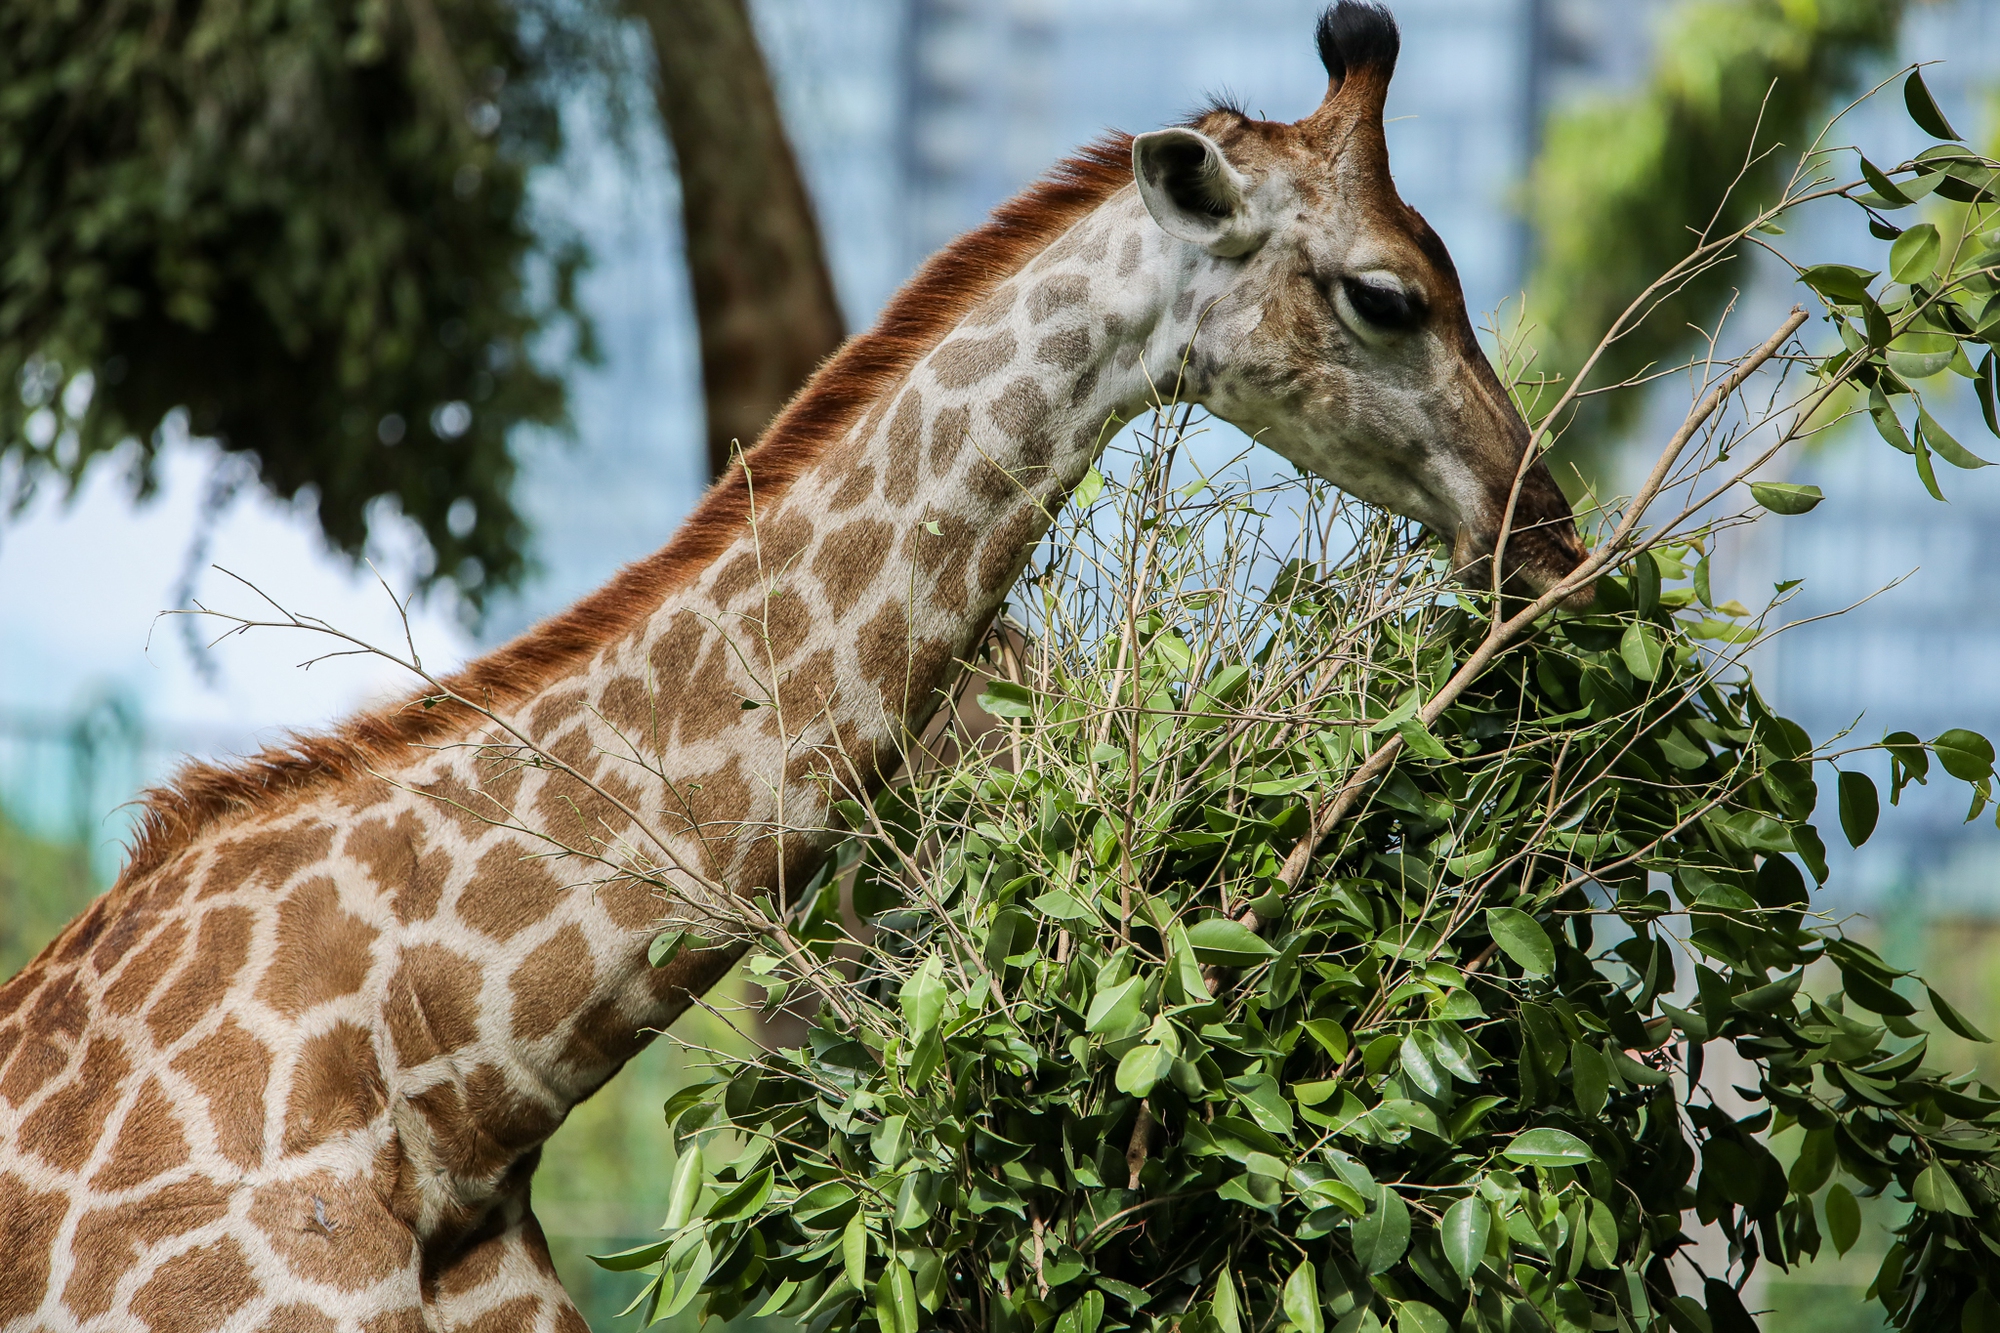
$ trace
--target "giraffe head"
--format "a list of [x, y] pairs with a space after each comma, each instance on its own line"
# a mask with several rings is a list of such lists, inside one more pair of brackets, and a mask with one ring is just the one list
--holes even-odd
[[[1475, 339], [1454, 265], [1435, 231], [1399, 197], [1389, 172], [1383, 125], [1384, 100], [1400, 46], [1395, 20], [1379, 6], [1341, 0], [1320, 18], [1316, 40], [1331, 81], [1323, 105], [1296, 125], [1261, 121], [1224, 106], [1191, 124], [1141, 135], [1132, 144], [1139, 194], [1155, 223], [1180, 242], [1197, 327], [1190, 342], [1183, 391], [1297, 464], [1364, 498], [1418, 521], [1449, 543], [1463, 575], [1484, 583], [1530, 434]], [[1536, 459], [1522, 477], [1503, 557], [1509, 578], [1539, 592], [1572, 571], [1584, 556], [1569, 506], [1544, 463]]]

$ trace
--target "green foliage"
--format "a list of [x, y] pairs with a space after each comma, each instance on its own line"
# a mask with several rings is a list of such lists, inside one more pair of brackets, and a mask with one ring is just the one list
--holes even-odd
[[[388, 496], [419, 524], [437, 556], [437, 577], [454, 577], [473, 600], [522, 572], [525, 528], [508, 494], [515, 470], [505, 440], [516, 423], [565, 420], [563, 382], [535, 361], [564, 340], [588, 355], [591, 341], [572, 289], [584, 253], [574, 240], [538, 240], [526, 193], [526, 174], [559, 154], [561, 88], [606, 58], [590, 3], [384, 3], [380, 0], [189, 6], [161, 0], [108, 8], [64, 0], [0, 2], [0, 414], [0, 456], [20, 463], [18, 505], [40, 480], [73, 484], [94, 456], [134, 438], [134, 482], [150, 486], [155, 428], [169, 409], [186, 407], [192, 429], [254, 459], [263, 484], [280, 497], [316, 492], [320, 525], [337, 549], [360, 552], [369, 502]], [[446, 517], [461, 498], [474, 505], [471, 525]]]
[[[1538, 373], [1568, 384], [1618, 315], [1699, 239], [1732, 233], [1769, 200], [1799, 157], [1828, 96], [1848, 86], [1862, 61], [1891, 49], [1903, 11], [1901, 0], [1693, 0], [1679, 8], [1658, 42], [1656, 64], [1646, 85], [1631, 94], [1595, 100], [1551, 115], [1526, 198], [1538, 251], [1528, 292], [1528, 317], [1537, 324]], [[1698, 342], [1696, 329], [1710, 327], [1744, 277], [1739, 266], [1725, 266], [1662, 293], [1656, 317], [1605, 351], [1590, 381], [1600, 387], [1671, 363]], [[1642, 398], [1636, 394], [1589, 399], [1569, 425], [1562, 455], [1590, 472], [1613, 436], [1631, 425]], [[1543, 392], [1538, 410], [1549, 411], [1556, 394]]]
[[85, 906], [100, 887], [92, 878], [88, 848], [78, 843], [64, 843], [37, 837], [0, 810], [0, 981], [12, 976], [24, 966]]
[[[816, 884], [786, 945], [826, 956], [841, 943], [840, 883], [874, 935], [868, 961], [798, 1051], [722, 1061], [725, 1075], [668, 1103], [681, 1155], [668, 1237], [608, 1262], [659, 1269], [644, 1298], [655, 1312], [776, 1313], [812, 1327], [1154, 1328], [1509, 1328], [1734, 1317], [1730, 1286], [1677, 1296], [1666, 1268], [1691, 1211], [1767, 1261], [1789, 1266], [1817, 1253], [1844, 1205], [1816, 1202], [1837, 1170], [1865, 1191], [1900, 1185], [1923, 1205], [1903, 1244], [1935, 1250], [1925, 1289], [1961, 1301], [1977, 1280], [1939, 1281], [1976, 1198], [1992, 1220], [1995, 1095], [1929, 1071], [1897, 968], [1804, 915], [1823, 864], [1811, 743], [1693, 633], [1711, 616], [1690, 587], [1695, 545], [1646, 552], [1600, 589], [1601, 610], [1559, 618], [1430, 724], [1434, 756], [1410, 747], [1289, 893], [1279, 871], [1311, 815], [1485, 633], [1484, 617], [1378, 521], [1341, 536], [1352, 513], [1309, 482], [1290, 497], [1335, 544], [1287, 564], [1266, 598], [1232, 560], [1260, 539], [1242, 491], [1193, 501], [1148, 477], [1104, 492], [1118, 519], [1074, 519], [1054, 549], [1085, 550], [1104, 527], [1129, 524], [1124, 559], [1059, 560], [1028, 589], [1044, 626], [1019, 679], [987, 694], [1022, 706], [996, 746], [852, 811], [866, 830]], [[1670, 1079], [1719, 1038], [1758, 1061], [1761, 1111], [1738, 1121]], [[1763, 1139], [1796, 1122], [1810, 1132], [1790, 1182]], [[1822, 958], [1841, 969], [1843, 993], [1817, 1001], [1799, 991], [1804, 967]], [[1621, 646], [1635, 630], [1658, 645], [1650, 680], [1631, 671]], [[1172, 553], [1148, 558], [1147, 529]]]
[[[976, 1327], [998, 1333], [1381, 1333], [1754, 1330], [1740, 1294], [1760, 1263], [1784, 1269], [1857, 1245], [1867, 1198], [1908, 1206], [1869, 1292], [1898, 1329], [1985, 1327], [2000, 1247], [2000, 1089], [1933, 1066], [1920, 1002], [1959, 1040], [1984, 1038], [1946, 999], [1812, 910], [1830, 867], [1814, 818], [1826, 773], [1850, 843], [1870, 837], [1882, 811], [1857, 753], [1887, 757], [1891, 798], [1934, 777], [1967, 783], [1974, 818], [1991, 802], [1995, 749], [1976, 732], [1819, 743], [1770, 708], [1739, 661], [1795, 581], [1759, 614], [1713, 595], [1708, 556], [1716, 529], [1810, 510], [1809, 488], [1759, 482], [1736, 514], [1724, 498], [1858, 390], [1922, 402], [1917, 367], [1992, 375], [1993, 256], [1982, 254], [1996, 164], [1953, 147], [1873, 175], [1965, 204], [1953, 238], [1905, 245], [1900, 289], [1863, 270], [1805, 269], [1846, 344], [1815, 358], [1792, 340], [1808, 316], [1798, 310], [1753, 353], [1717, 364], [1642, 490], [1599, 520], [1579, 581], [1601, 574], [1584, 610], [1554, 586], [1528, 606], [1473, 591], [1410, 535], [1306, 480], [1256, 493], [1175, 471], [1186, 418], [1165, 411], [1128, 484], [1090, 474], [1016, 599], [1028, 628], [994, 652], [980, 703], [998, 726], [949, 745], [870, 801], [835, 801], [853, 834], [795, 900], [689, 900], [672, 949], [742, 943], [772, 1006], [807, 985], [825, 1001], [803, 1047], [749, 1058], [713, 1052], [716, 1075], [666, 1104], [679, 1162], [663, 1238], [599, 1262], [644, 1277], [642, 1316], [774, 1314], [818, 1333]], [[1718, 238], [1705, 263], [1798, 203], [1839, 194], [1879, 212], [1882, 184], [1794, 180], [1779, 207]], [[1734, 1049], [1740, 1100], [1711, 1097], [1704, 1067], [1717, 1042]], [[1681, 1253], [1702, 1224], [1727, 1240], [1726, 1267], [1701, 1273]], [[1285, 509], [1304, 534], [1285, 552], [1262, 515]], [[1802, 1144], [1788, 1168], [1771, 1147], [1788, 1130]]]

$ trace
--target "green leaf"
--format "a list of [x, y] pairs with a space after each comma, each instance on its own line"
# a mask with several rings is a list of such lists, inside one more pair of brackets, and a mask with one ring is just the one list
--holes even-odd
[[1504, 953], [1530, 975], [1544, 976], [1553, 973], [1555, 960], [1554, 948], [1545, 930], [1531, 915], [1518, 909], [1494, 906], [1485, 910], [1485, 921], [1490, 935]]
[[1843, 1255], [1852, 1248], [1859, 1236], [1861, 1217], [1858, 1203], [1850, 1191], [1843, 1184], [1835, 1184], [1829, 1188], [1823, 1205], [1828, 1235], [1833, 1242], [1838, 1254]]
[[1697, 598], [1704, 607], [1714, 608], [1710, 570], [1710, 557], [1705, 553], [1697, 564], [1691, 581], [1693, 589]]
[[1838, 774], [1839, 816], [1843, 832], [1852, 847], [1861, 847], [1871, 835], [1879, 818], [1879, 797], [1875, 784], [1866, 773], [1846, 769]]
[[1079, 508], [1087, 508], [1094, 503], [1104, 490], [1104, 478], [1095, 466], [1088, 469], [1073, 493], [1073, 500]]
[[999, 718], [1026, 718], [1033, 714], [1036, 696], [1033, 691], [1022, 685], [996, 678], [988, 681], [977, 699], [978, 706], [990, 715]]
[[609, 1255], [590, 1255], [591, 1260], [600, 1267], [609, 1271], [620, 1272], [631, 1271], [650, 1266], [659, 1261], [673, 1243], [673, 1237], [653, 1242]]
[[665, 1222], [666, 1229], [677, 1230], [691, 1219], [706, 1177], [702, 1148], [697, 1144], [690, 1144], [683, 1152], [676, 1164], [669, 1188], [669, 1202]]
[[1788, 1174], [1788, 1183], [1793, 1190], [1803, 1196], [1810, 1196], [1826, 1183], [1837, 1160], [1834, 1131], [1829, 1127], [1808, 1131]]
[[1099, 919], [1099, 915], [1095, 909], [1065, 890], [1055, 889], [1042, 894], [1031, 900], [1028, 904], [1042, 914], [1053, 919], [1067, 921], [1093, 922]]
[[1134, 976], [1119, 984], [1097, 992], [1093, 997], [1086, 1015], [1087, 1032], [1117, 1035], [1133, 1027], [1140, 1019], [1146, 984], [1144, 977]]
[[1573, 1097], [1580, 1112], [1588, 1117], [1596, 1117], [1603, 1109], [1607, 1100], [1610, 1074], [1608, 1061], [1596, 1047], [1578, 1038], [1572, 1043], [1571, 1060], [1573, 1075]]
[[1451, 754], [1419, 718], [1412, 716], [1398, 723], [1397, 730], [1407, 748], [1413, 753], [1422, 757], [1434, 759], [1449, 759]]
[[1883, 206], [1891, 211], [1908, 206], [1913, 202], [1891, 179], [1864, 156], [1860, 157], [1860, 167], [1864, 178], [1872, 190], [1884, 201]]
[[648, 949], [648, 961], [651, 966], [657, 968], [666, 966], [678, 956], [690, 936], [686, 930], [667, 930], [652, 939]]
[[1993, 464], [1964, 447], [1930, 415], [1927, 409], [1919, 407], [1919, 427], [1926, 441], [1932, 449], [1954, 467], [1967, 470], [1987, 467]]
[[1232, 967], [1245, 967], [1276, 957], [1278, 952], [1259, 936], [1237, 921], [1225, 916], [1215, 916], [1197, 922], [1187, 930], [1187, 937], [1198, 959], [1205, 964]]
[[1934, 138], [1944, 140], [1957, 140], [1961, 138], [1944, 116], [1924, 82], [1920, 69], [1912, 69], [1904, 88], [1906, 107], [1913, 121], [1923, 130]]
[[1349, 1037], [1340, 1024], [1330, 1019], [1311, 1019], [1303, 1025], [1306, 1031], [1335, 1061], [1345, 1058], [1349, 1048]]
[[1242, 1333], [1237, 1292], [1226, 1264], [1218, 1276], [1211, 1302], [1211, 1311], [1220, 1333]]
[[1397, 1307], [1396, 1316], [1397, 1333], [1451, 1333], [1451, 1325], [1441, 1313], [1433, 1307], [1420, 1301], [1406, 1301]]
[[1475, 1194], [1459, 1200], [1445, 1212], [1441, 1226], [1441, 1239], [1447, 1261], [1462, 1283], [1469, 1285], [1486, 1252], [1491, 1228], [1491, 1209], [1484, 1199]]
[[1120, 1060], [1114, 1081], [1118, 1090], [1137, 1097], [1146, 1097], [1171, 1068], [1174, 1056], [1161, 1045], [1141, 1044], [1126, 1052]]
[[1922, 330], [1912, 330], [1899, 335], [1890, 342], [1885, 354], [1890, 368], [1907, 380], [1927, 379], [1944, 371], [1951, 362], [1958, 346], [1956, 339], [1951, 334]]
[[1324, 1333], [1324, 1315], [1313, 1265], [1310, 1261], [1302, 1261], [1287, 1278], [1282, 1289], [1282, 1308], [1299, 1333]]
[[1847, 265], [1823, 264], [1806, 268], [1800, 274], [1800, 280], [1834, 303], [1848, 305], [1858, 305], [1868, 294], [1869, 284], [1879, 275], [1875, 272]]
[[848, 1282], [859, 1292], [867, 1291], [867, 1263], [869, 1240], [865, 1213], [858, 1211], [844, 1229], [841, 1248], [844, 1269]]
[[1987, 1043], [1992, 1040], [1962, 1015], [1932, 988], [1926, 986], [1926, 991], [1933, 1009], [1940, 1020], [1950, 1031], [1967, 1040], [1979, 1043]]
[[1435, 1064], [1419, 1039], [1418, 1034], [1414, 1031], [1403, 1038], [1399, 1051], [1402, 1072], [1425, 1093], [1434, 1098], [1445, 1096], [1450, 1086], [1450, 1079]]
[[1892, 244], [1890, 254], [1890, 275], [1895, 282], [1913, 283], [1927, 279], [1934, 273], [1941, 250], [1941, 238], [1935, 225], [1925, 222], [1907, 228]]
[[1501, 1154], [1508, 1159], [1526, 1165], [1553, 1167], [1581, 1165], [1595, 1158], [1583, 1140], [1565, 1131], [1549, 1127], [1538, 1127], [1518, 1134]]
[[936, 953], [928, 955], [901, 987], [899, 1001], [913, 1038], [921, 1038], [935, 1026], [941, 1017], [948, 994], [942, 975], [943, 963]]
[[1975, 782], [1990, 775], [1995, 759], [1995, 752], [1991, 743], [1980, 734], [1969, 730], [1954, 728], [1941, 734], [1932, 741], [1931, 749], [1948, 774], [1966, 782]]
[[1818, 486], [1771, 482], [1750, 482], [1749, 487], [1754, 499], [1768, 510], [1781, 515], [1796, 515], [1809, 512], [1823, 500], [1823, 494]]
[[1385, 1272], [1399, 1261], [1407, 1249], [1410, 1236], [1410, 1220], [1407, 1207], [1392, 1187], [1382, 1184], [1377, 1189], [1375, 1206], [1369, 1215], [1352, 1223], [1352, 1238], [1355, 1259], [1370, 1276]]
[[1943, 1162], [1934, 1160], [1917, 1176], [1911, 1187], [1911, 1197], [1918, 1207], [1931, 1212], [1947, 1212], [1968, 1218], [1974, 1215], [1960, 1188]]
[[1636, 679], [1650, 682], [1657, 678], [1663, 658], [1663, 650], [1659, 639], [1650, 626], [1635, 622], [1626, 629], [1620, 641], [1620, 655], [1627, 668]]
[[1588, 1201], [1587, 1226], [1588, 1239], [1587, 1258], [1593, 1267], [1604, 1270], [1612, 1270], [1618, 1268], [1619, 1237], [1615, 1218], [1610, 1208], [1601, 1200], [1593, 1198]]

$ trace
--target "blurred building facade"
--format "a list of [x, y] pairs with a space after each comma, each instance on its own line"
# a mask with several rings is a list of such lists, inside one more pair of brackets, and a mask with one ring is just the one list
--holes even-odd
[[[1225, 8], [1174, 0], [756, 0], [753, 6], [821, 221], [849, 324], [861, 328], [915, 265], [1077, 146], [1112, 128], [1136, 131], [1183, 119], [1217, 96], [1235, 97], [1254, 114], [1292, 120], [1316, 106], [1326, 83], [1310, 39], [1320, 0], [1238, 0]], [[1771, 538], [1741, 557], [1744, 579], [1807, 576], [1792, 615], [1820, 616], [1921, 565], [1905, 586], [1847, 617], [1782, 636], [1754, 659], [1768, 693], [1818, 736], [1838, 731], [1866, 712], [1859, 735], [1902, 726], [1928, 736], [1956, 724], [2000, 735], [2000, 600], [1984, 594], [1982, 577], [2000, 543], [2000, 486], [1987, 474], [1950, 477], [1952, 505], [1929, 501], [1900, 457], [1849, 431], [1819, 455], [1786, 465], [1821, 478], [1830, 500], [1812, 515], [1767, 526]], [[578, 217], [595, 235], [601, 259], [589, 291], [610, 348], [606, 369], [579, 381], [579, 447], [535, 445], [523, 491], [539, 532], [545, 576], [491, 628], [498, 637], [563, 604], [660, 542], [700, 494], [698, 382], [684, 280], [679, 272], [670, 171], [628, 171], [602, 156], [579, 164]], [[1645, 75], [1668, 0], [1399, 0], [1404, 49], [1388, 106], [1391, 163], [1401, 192], [1443, 236], [1460, 270], [1470, 309], [1512, 318], [1529, 252], [1516, 200], [1544, 109], [1629, 88]], [[1918, 791], [1842, 874], [1858, 902], [1924, 878], [1953, 898], [1979, 899], [1999, 841], [1988, 823], [1964, 828], [1946, 800]], [[1989, 91], [2000, 84], [2000, 2], [1952, 0], [1912, 8], [1902, 43], [1907, 55], [1948, 53], [1929, 81], [1958, 124], [1990, 133]], [[1893, 93], [1849, 121], [1848, 135], [1891, 156], [1920, 146]], [[1830, 214], [1797, 231], [1788, 243], [1817, 257], [1870, 243]], [[1945, 397], [1946, 420], [1968, 443], [1984, 436], [1968, 393]], [[1793, 299], [1782, 280], [1757, 283], [1743, 312]], [[1217, 422], [1214, 448], [1231, 453], [1244, 441]]]

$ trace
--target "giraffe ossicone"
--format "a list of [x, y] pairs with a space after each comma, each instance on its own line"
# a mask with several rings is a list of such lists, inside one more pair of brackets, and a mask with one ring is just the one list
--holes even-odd
[[580, 1329], [528, 1203], [539, 1147], [565, 1116], [732, 965], [732, 949], [684, 950], [661, 969], [648, 964], [649, 941], [714, 893], [784, 895], [814, 869], [836, 792], [868, 789], [893, 767], [1115, 425], [1153, 402], [1162, 382], [1347, 490], [1425, 523], [1470, 566], [1489, 555], [1515, 490], [1507, 576], [1544, 588], [1582, 559], [1569, 509], [1539, 461], [1520, 469], [1528, 434], [1475, 342], [1449, 256], [1390, 181], [1381, 112], [1399, 43], [1387, 12], [1348, 0], [1319, 21], [1330, 89], [1312, 116], [1284, 125], [1218, 106], [1185, 126], [1092, 145], [934, 259], [809, 384], [665, 547], [587, 600], [452, 678], [457, 703], [387, 709], [224, 769], [193, 765], [151, 799], [123, 877], [0, 993], [0, 1330], [218, 1330]]

